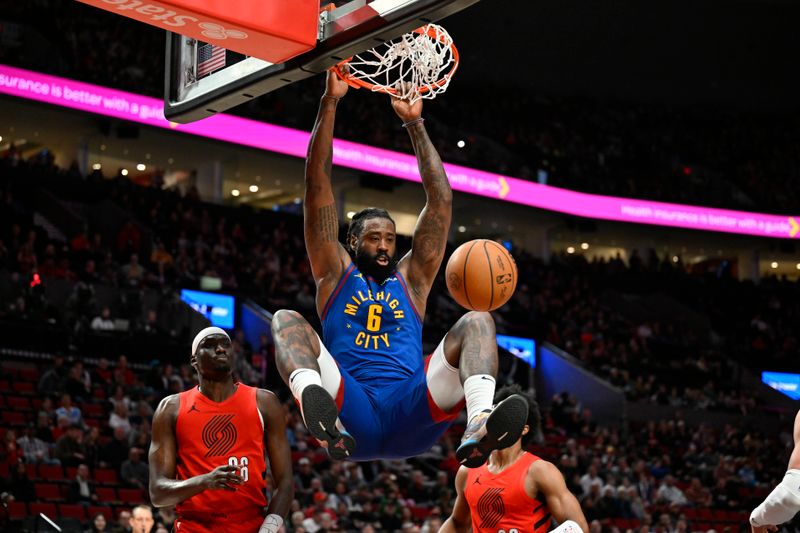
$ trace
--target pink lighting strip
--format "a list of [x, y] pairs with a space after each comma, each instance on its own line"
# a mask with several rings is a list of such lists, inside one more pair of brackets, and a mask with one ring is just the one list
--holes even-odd
[[[451, 164], [445, 164], [453, 189], [490, 198], [584, 217], [644, 224], [780, 238], [800, 238], [800, 215], [783, 216], [641, 200], [581, 193]], [[161, 100], [6, 66], [0, 64], [0, 93], [162, 128], [238, 144], [297, 157], [305, 157], [309, 133], [228, 115], [221, 114], [190, 124], [171, 123], [164, 118]], [[413, 156], [347, 141], [335, 140], [333, 163], [337, 165], [416, 182], [420, 181], [416, 160]]]

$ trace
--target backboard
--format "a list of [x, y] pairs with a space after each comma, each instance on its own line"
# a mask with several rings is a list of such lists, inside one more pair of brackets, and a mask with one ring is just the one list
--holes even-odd
[[187, 123], [210, 116], [287, 85], [323, 72], [341, 61], [431, 22], [435, 22], [472, 5], [479, 0], [349, 0], [320, 11], [316, 46], [304, 53], [277, 64], [252, 56], [245, 55], [189, 37], [167, 32], [164, 110], [166, 118], [174, 122]]

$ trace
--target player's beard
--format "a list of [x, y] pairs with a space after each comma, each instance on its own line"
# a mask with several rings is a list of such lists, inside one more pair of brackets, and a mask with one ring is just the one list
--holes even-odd
[[[359, 271], [373, 278], [380, 283], [384, 281], [394, 273], [397, 265], [397, 259], [388, 255], [383, 253], [371, 254], [362, 248], [359, 248], [356, 253], [355, 261]], [[380, 265], [377, 261], [380, 257], [385, 257], [388, 261], [387, 265]]]

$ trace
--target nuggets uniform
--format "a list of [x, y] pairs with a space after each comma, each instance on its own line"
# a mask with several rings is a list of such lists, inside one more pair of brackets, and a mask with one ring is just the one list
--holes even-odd
[[221, 531], [240, 533], [251, 533], [258, 530], [265, 516], [266, 501], [264, 433], [264, 422], [258, 410], [256, 399], [257, 389], [240, 383], [232, 396], [225, 401], [217, 403], [207, 398], [195, 387], [179, 395], [180, 403], [175, 430], [177, 442], [177, 479], [182, 480], [210, 472], [215, 468], [226, 464], [237, 466], [245, 482], [234, 492], [223, 490], [206, 490], [176, 505], [177, 516], [174, 532], [209, 533]]
[[405, 458], [425, 452], [444, 432], [460, 410], [460, 406], [449, 413], [443, 412], [433, 401], [428, 390], [425, 374], [430, 357], [424, 358], [422, 352], [422, 320], [412, 302], [404, 279], [398, 271], [381, 283], [359, 271], [352, 263], [340, 279], [322, 312], [323, 341], [339, 367], [343, 379], [336, 400], [341, 421], [358, 443], [352, 459], [359, 460]]
[[525, 492], [525, 478], [531, 464], [541, 458], [525, 452], [516, 462], [498, 474], [491, 474], [486, 464], [478, 468], [468, 470], [466, 485], [464, 493], [471, 512], [473, 531], [477, 533], [519, 532], [532, 533], [546, 533], [550, 528], [552, 519], [543, 495], [532, 498]]

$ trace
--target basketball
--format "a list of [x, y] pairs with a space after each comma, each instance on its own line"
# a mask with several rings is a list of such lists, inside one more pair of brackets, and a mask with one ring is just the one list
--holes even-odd
[[492, 311], [502, 306], [510, 299], [517, 285], [518, 274], [515, 261], [506, 248], [496, 242], [485, 239], [476, 239], [465, 243], [458, 247], [449, 258], [446, 268], [446, 282], [448, 290], [455, 301], [464, 308], [477, 311]]

